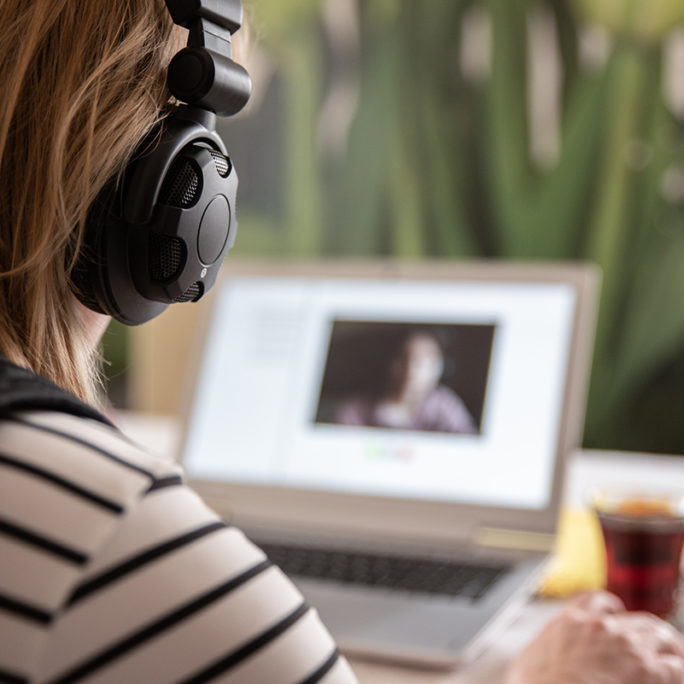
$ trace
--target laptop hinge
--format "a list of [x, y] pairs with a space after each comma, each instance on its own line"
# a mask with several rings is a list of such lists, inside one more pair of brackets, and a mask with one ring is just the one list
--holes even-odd
[[527, 531], [498, 528], [483, 527], [476, 530], [474, 542], [478, 545], [484, 547], [491, 547], [507, 549], [547, 552], [553, 551], [555, 540], [555, 535], [546, 533], [539, 533]]

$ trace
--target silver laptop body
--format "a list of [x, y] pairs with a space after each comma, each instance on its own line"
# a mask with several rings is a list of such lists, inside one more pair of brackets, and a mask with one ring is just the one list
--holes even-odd
[[[387, 557], [390, 564], [408, 559], [504, 568], [485, 592], [451, 595], [378, 584], [368, 585], [297, 574], [293, 578], [345, 652], [447, 667], [472, 659], [502, 628], [529, 594], [552, 547], [562, 488], [565, 456], [580, 444], [586, 386], [593, 338], [598, 275], [587, 265], [486, 262], [247, 262], [231, 259], [226, 275], [214, 291], [205, 344], [201, 347], [181, 457], [193, 485], [218, 512], [245, 531], [258, 544], [341, 551], [344, 557]], [[383, 355], [391, 357], [393, 341], [411, 334], [441, 338], [445, 402], [461, 393], [470, 428], [392, 424], [360, 417], [370, 401], [353, 383], [368, 390]]]

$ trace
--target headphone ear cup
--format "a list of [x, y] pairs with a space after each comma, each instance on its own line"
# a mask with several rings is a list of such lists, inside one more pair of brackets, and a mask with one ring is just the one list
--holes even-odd
[[72, 274], [72, 287], [79, 300], [90, 309], [110, 316], [127, 325], [136, 325], [152, 318], [165, 310], [169, 304], [145, 301], [137, 291], [131, 277], [128, 256], [131, 227], [124, 221], [123, 212], [125, 178], [119, 185], [113, 179], [102, 190], [91, 207], [86, 222], [83, 244]]
[[[234, 211], [237, 188], [237, 175], [207, 112], [181, 107], [140, 146], [118, 184], [113, 181], [104, 188], [89, 211], [84, 242], [72, 279], [75, 293], [88, 308], [108, 314], [128, 326], [144, 323], [162, 312], [170, 303], [196, 301], [213, 285], [223, 258], [234, 242], [237, 228]], [[148, 140], [155, 140], [153, 148]]]

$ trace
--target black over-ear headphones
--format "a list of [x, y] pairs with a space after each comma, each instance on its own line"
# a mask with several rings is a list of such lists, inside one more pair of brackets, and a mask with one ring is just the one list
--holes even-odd
[[108, 314], [124, 324], [135, 325], [149, 321], [174, 302], [197, 301], [214, 284], [219, 268], [236, 235], [235, 201], [238, 177], [215, 127], [216, 115], [229, 116], [241, 110], [249, 99], [252, 84], [246, 70], [231, 60], [231, 36], [242, 24], [241, 0], [165, 0], [174, 22], [189, 29], [188, 46], [176, 55], [169, 65], [167, 78], [170, 91], [181, 103], [140, 146], [120, 179], [111, 180], [89, 210], [83, 246], [72, 274], [73, 289], [81, 302], [94, 311]]

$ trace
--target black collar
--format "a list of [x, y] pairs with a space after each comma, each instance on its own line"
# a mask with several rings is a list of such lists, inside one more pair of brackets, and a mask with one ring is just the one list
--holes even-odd
[[111, 422], [98, 411], [48, 380], [12, 363], [4, 356], [0, 354], [0, 417], [19, 411], [34, 410], [57, 411], [96, 420], [111, 426]]

